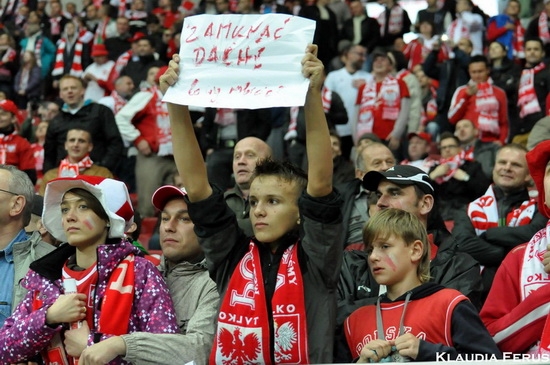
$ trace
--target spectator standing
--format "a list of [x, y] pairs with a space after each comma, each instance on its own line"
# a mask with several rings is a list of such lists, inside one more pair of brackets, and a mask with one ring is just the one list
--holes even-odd
[[50, 124], [46, 135], [45, 150], [44, 170], [49, 170], [57, 166], [66, 155], [64, 147], [67, 130], [80, 126], [82, 128], [91, 132], [94, 148], [90, 156], [95, 163], [111, 170], [115, 168], [122, 153], [123, 146], [121, 137], [115, 122], [112, 111], [105, 106], [88, 101], [84, 99], [85, 90], [81, 79], [70, 75], [66, 75], [60, 79], [60, 97], [64, 103], [60, 113]]
[[487, 30], [487, 39], [490, 43], [497, 41], [505, 46], [507, 53], [507, 58], [511, 60], [517, 60], [524, 59], [525, 55], [524, 49], [525, 31], [520, 21], [519, 16], [521, 9], [521, 4], [519, 0], [509, 0], [504, 14], [500, 14], [489, 19]]
[[28, 101], [36, 103], [40, 98], [42, 89], [41, 88], [41, 71], [37, 63], [34, 52], [28, 51], [24, 51], [21, 57], [21, 65], [19, 71], [16, 73], [14, 81], [14, 99], [19, 109], [26, 109]]
[[59, 89], [59, 80], [63, 75], [68, 74], [78, 77], [81, 77], [85, 68], [91, 63], [90, 54], [90, 48], [82, 40], [76, 26], [73, 22], [69, 22], [65, 26], [61, 39], [58, 41], [57, 46], [55, 62], [51, 73], [53, 77], [53, 89]]
[[342, 39], [346, 39], [352, 42], [352, 44], [358, 44], [366, 48], [367, 54], [372, 53], [378, 44], [380, 39], [380, 26], [376, 19], [369, 17], [365, 7], [360, 0], [351, 0], [349, 6], [352, 17], [344, 21], [340, 37]]
[[421, 23], [427, 21], [433, 24], [433, 35], [441, 35], [445, 33], [453, 19], [451, 14], [445, 6], [439, 6], [439, 0], [427, 0], [427, 8], [419, 11], [417, 15], [416, 25], [417, 31], [420, 31], [419, 27]]
[[85, 80], [87, 84], [84, 99], [96, 102], [103, 97], [110, 94], [111, 89], [108, 85], [108, 79], [113, 67], [114, 67], [115, 62], [108, 59], [108, 52], [104, 44], [96, 44], [93, 45], [91, 54], [93, 61], [84, 71], [82, 75], [83, 80]]
[[380, 25], [380, 30], [381, 38], [379, 44], [384, 50], [391, 50], [398, 39], [402, 39], [405, 33], [409, 33], [411, 26], [411, 22], [407, 12], [394, 0], [379, 0], [379, 3], [385, 7], [384, 11], [378, 16], [378, 22]]
[[161, 67], [166, 64], [162, 61], [158, 60], [158, 56], [155, 52], [155, 46], [153, 40], [149, 37], [142, 37], [137, 40], [135, 53], [132, 51], [132, 57], [124, 68], [122, 68], [120, 75], [126, 75], [131, 77], [135, 85], [141, 88], [140, 83], [147, 79], [147, 72], [152, 66]]
[[123, 16], [116, 18], [116, 27], [117, 33], [115, 36], [107, 38], [104, 42], [105, 46], [108, 51], [108, 59], [114, 61], [118, 60], [118, 57], [127, 51], [131, 48], [131, 42], [132, 34], [129, 32], [130, 28], [129, 19]]
[[479, 139], [484, 142], [493, 142], [503, 146], [508, 139], [509, 131], [508, 111], [507, 110], [508, 103], [505, 91], [494, 85], [490, 77], [490, 72], [489, 63], [485, 56], [475, 56], [471, 58], [468, 69], [469, 70], [470, 80], [467, 85], [459, 87], [454, 93], [448, 115], [450, 123], [455, 124], [460, 120], [465, 119], [471, 120], [477, 127], [480, 133]]
[[13, 37], [5, 32], [4, 34], [0, 34], [0, 91], [4, 92], [8, 98], [13, 98], [13, 91], [14, 77], [18, 69], [18, 55], [15, 49], [15, 43]]
[[457, 44], [462, 38], [466, 38], [470, 40], [472, 44], [472, 50], [471, 55], [483, 55], [483, 36], [484, 22], [482, 16], [473, 12], [474, 7], [471, 0], [458, 0], [456, 3], [456, 14], [457, 18], [451, 23], [447, 29], [447, 34], [452, 43], [453, 44]]
[[550, 0], [543, 0], [544, 7], [540, 13], [537, 17], [532, 18], [527, 27], [525, 34], [525, 39], [527, 40], [535, 38], [539, 38], [543, 44], [543, 48], [545, 55], [550, 55], [550, 24], [549, 20], [550, 12]]
[[33, 20], [32, 23], [29, 18], [25, 32], [26, 37], [20, 40], [21, 52], [27, 51], [34, 52], [38, 66], [41, 68], [41, 77], [44, 81], [50, 74], [51, 70], [55, 58], [56, 48], [54, 44], [43, 33], [40, 27], [39, 21]]

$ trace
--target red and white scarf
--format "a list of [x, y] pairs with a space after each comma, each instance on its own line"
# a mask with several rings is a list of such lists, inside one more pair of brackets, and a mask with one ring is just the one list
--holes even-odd
[[451, 23], [448, 28], [447, 32], [449, 39], [453, 41], [454, 44], [457, 44], [461, 38], [469, 38], [470, 36], [468, 27], [465, 26], [463, 20], [459, 18], [458, 18], [451, 22]]
[[[525, 58], [524, 45], [525, 30], [521, 24], [517, 19], [515, 22], [516, 26], [514, 32], [513, 40], [512, 44], [513, 48], [513, 53], [515, 58]], [[547, 29], [548, 31], [548, 26]]]
[[111, 20], [108, 16], [107, 18], [99, 23], [96, 29], [94, 36], [94, 44], [102, 44], [104, 43], [106, 38], [107, 38], [106, 31], [107, 33], [107, 28]]
[[[41, 35], [38, 35], [35, 40], [34, 49], [29, 50], [34, 52], [36, 60], [38, 66], [41, 67], [42, 63], [42, 56], [41, 52], [42, 44], [43, 40]], [[21, 56], [22, 58], [23, 54], [27, 49], [23, 48], [22, 50], [21, 48]], [[28, 48], [28, 44], [27, 47]]]
[[477, 83], [477, 90], [475, 102], [478, 115], [478, 127], [482, 134], [500, 135], [499, 114], [499, 102], [495, 95], [491, 78], [487, 82]]
[[[234, 270], [220, 308], [215, 339], [210, 358], [210, 364], [271, 364], [271, 353], [277, 364], [308, 364], [308, 350], [307, 327], [302, 276], [298, 261], [297, 243], [287, 248], [282, 256], [277, 275], [277, 283], [270, 307], [273, 312], [269, 315], [258, 246], [251, 240], [247, 252]], [[271, 342], [269, 322], [273, 320], [274, 338]], [[269, 347], [273, 341], [274, 349]]]
[[496, 198], [494, 193], [493, 186], [489, 186], [484, 196], [477, 199], [468, 205], [468, 215], [476, 232], [477, 237], [489, 229], [501, 226], [516, 227], [526, 225], [530, 223], [535, 212], [536, 206], [536, 199], [532, 198], [523, 202], [519, 207], [508, 213], [503, 222], [499, 220], [499, 216]]
[[290, 107], [290, 117], [288, 129], [283, 138], [286, 141], [294, 139], [297, 137], [297, 120], [299, 112], [300, 107], [298, 106], [292, 106], [294, 107]]
[[166, 156], [173, 155], [172, 134], [171, 136], [170, 122], [168, 113], [167, 104], [162, 102], [163, 95], [157, 86], [152, 86], [149, 90], [153, 95], [151, 102], [154, 104], [157, 128], [157, 140], [159, 144], [159, 148], [157, 154], [159, 156]]
[[118, 57], [113, 68], [112, 68], [108, 78], [108, 83], [112, 84], [113, 86], [116, 80], [119, 76], [123, 68], [127, 65], [129, 61], [132, 57], [132, 51], [128, 50]]
[[118, 17], [124, 17], [126, 13], [127, 9], [127, 4], [126, 0], [119, 0], [118, 9]]
[[328, 87], [323, 87], [322, 90], [322, 103], [323, 109], [325, 113], [329, 113], [331, 108], [332, 100], [332, 91], [327, 88]]
[[421, 125], [425, 127], [428, 123], [434, 120], [437, 115], [438, 108], [436, 98], [437, 94], [436, 93], [436, 87], [430, 86], [431, 97], [425, 107], [421, 109]]
[[541, 107], [538, 100], [535, 89], [534, 84], [534, 80], [535, 74], [544, 69], [546, 65], [542, 62], [536, 66], [532, 68], [523, 70], [520, 79], [519, 87], [518, 92], [518, 105], [520, 109], [520, 117], [523, 118], [528, 115], [536, 113], [541, 111]]
[[[548, 237], [550, 233], [550, 221], [546, 227], [535, 234], [526, 246], [523, 261], [520, 278], [521, 297], [522, 301], [539, 288], [543, 286], [550, 285], [550, 275], [544, 271], [543, 256], [547, 250], [549, 242]], [[544, 353], [546, 354], [550, 352], [550, 314], [546, 320], [540, 342], [534, 345], [527, 353]]]
[[114, 102], [114, 108], [113, 112], [115, 115], [127, 104], [127, 100], [121, 96], [115, 91], [117, 90], [113, 90], [110, 95], [113, 98]]
[[[118, 265], [110, 276], [102, 301], [97, 332], [108, 335], [119, 336], [128, 333], [128, 327], [133, 306], [133, 302], [135, 289], [134, 255], [131, 254], [122, 260]], [[70, 365], [69, 358], [65, 350], [61, 337], [61, 333], [57, 332], [52, 339], [46, 349], [41, 352], [42, 357], [45, 365]], [[34, 298], [32, 306], [34, 311], [39, 309], [44, 305], [40, 297], [40, 293], [37, 292]]]
[[377, 82], [373, 80], [368, 81], [364, 87], [361, 97], [358, 119], [356, 129], [356, 135], [360, 136], [366, 133], [372, 133], [374, 125], [374, 110], [380, 107], [382, 108], [382, 119], [395, 121], [399, 117], [401, 97], [398, 79], [388, 74], [383, 81], [379, 92], [377, 94]]
[[0, 134], [0, 164], [6, 164], [7, 157], [7, 153], [10, 152], [14, 152], [12, 151], [8, 151], [12, 149], [11, 142], [13, 141], [15, 133], [16, 132], [6, 135]]
[[[65, 55], [67, 45], [67, 41], [65, 39], [61, 39], [59, 43], [57, 48], [55, 61], [54, 68], [52, 71], [52, 76], [58, 76], [63, 75], [64, 71]], [[74, 45], [74, 54], [71, 67], [69, 74], [77, 77], [81, 76], [83, 72], [82, 61], [82, 57], [83, 45], [81, 41], [77, 40]]]
[[438, 165], [447, 164], [449, 168], [448, 172], [443, 176], [436, 178], [436, 183], [441, 184], [450, 180], [461, 166], [467, 161], [473, 160], [473, 154], [467, 154], [464, 150], [458, 154], [452, 157], [448, 158], [440, 158]]
[[545, 11], [542, 11], [538, 19], [538, 26], [539, 38], [544, 42], [542, 43], [546, 44], [550, 43], [550, 33], [548, 23], [548, 16]]
[[58, 177], [75, 177], [93, 165], [93, 162], [88, 153], [82, 160], [77, 163], [72, 163], [66, 158], [62, 160], [58, 169]]
[[62, 16], [59, 16], [55, 17], [50, 17], [50, 24], [51, 22], [50, 31], [51, 35], [52, 35], [56, 36], [61, 34], [61, 21], [63, 18]]
[[381, 13], [377, 19], [380, 26], [380, 32], [381, 36], [385, 36], [386, 20], [386, 15], [389, 10], [390, 14], [389, 17], [388, 32], [390, 34], [401, 31], [403, 27], [403, 9], [399, 5], [395, 5], [390, 9], [386, 8], [384, 12]]

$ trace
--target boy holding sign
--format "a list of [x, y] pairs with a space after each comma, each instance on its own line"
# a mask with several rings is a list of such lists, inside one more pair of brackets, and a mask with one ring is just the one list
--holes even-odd
[[[210, 363], [229, 361], [259, 363], [328, 363], [332, 361], [332, 350], [335, 319], [335, 290], [338, 278], [342, 253], [338, 243], [342, 231], [339, 195], [332, 188], [332, 166], [330, 139], [321, 99], [321, 88], [323, 77], [323, 65], [316, 56], [317, 46], [309, 45], [302, 61], [302, 74], [310, 80], [305, 103], [308, 168], [309, 177], [292, 165], [267, 159], [258, 163], [249, 190], [250, 215], [255, 237], [246, 237], [239, 228], [234, 214], [224, 202], [223, 192], [209, 185], [206, 170], [187, 107], [169, 103], [168, 107], [173, 138], [180, 143], [174, 144], [174, 154], [177, 166], [187, 191], [188, 209], [207, 259], [211, 276], [216, 281], [222, 301], [218, 318], [218, 326]], [[179, 56], [175, 54], [168, 70], [160, 79], [160, 87], [164, 93], [179, 77]]]

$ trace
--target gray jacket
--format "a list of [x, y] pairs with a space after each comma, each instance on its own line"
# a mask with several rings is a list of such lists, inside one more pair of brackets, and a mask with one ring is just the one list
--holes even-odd
[[55, 249], [56, 247], [41, 240], [41, 234], [35, 230], [27, 240], [15, 243], [13, 244], [14, 275], [14, 281], [12, 307], [12, 312], [25, 296], [27, 292], [20, 284], [22, 280], [26, 275], [32, 262], [44, 256]]
[[207, 271], [205, 260], [195, 264], [184, 262], [174, 265], [166, 262], [163, 256], [159, 269], [162, 273], [167, 283], [175, 307], [178, 324], [180, 328], [180, 334], [156, 334], [141, 332], [136, 332], [121, 336], [126, 343], [127, 351], [124, 360], [131, 362], [136, 365], [183, 364], [193, 361], [197, 364], [207, 364], [212, 345], [217, 322], [217, 313], [219, 302], [219, 297], [215, 283], [210, 278]]

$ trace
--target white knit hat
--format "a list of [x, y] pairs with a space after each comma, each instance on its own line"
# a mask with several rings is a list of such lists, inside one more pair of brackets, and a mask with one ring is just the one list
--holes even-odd
[[66, 242], [67, 240], [62, 224], [62, 218], [60, 205], [65, 194], [69, 190], [76, 188], [81, 188], [88, 191], [96, 197], [109, 217], [110, 226], [108, 236], [110, 238], [122, 238], [133, 222], [134, 211], [131, 202], [126, 186], [123, 182], [112, 179], [95, 176], [78, 175], [80, 176], [68, 178], [58, 178], [51, 181], [46, 186], [44, 198], [44, 205], [42, 217], [43, 224], [50, 233], [59, 241]]

